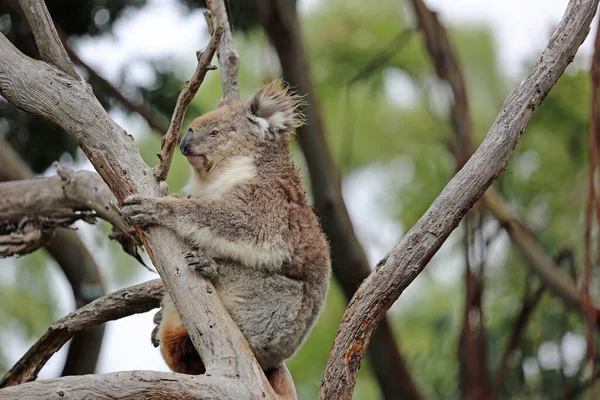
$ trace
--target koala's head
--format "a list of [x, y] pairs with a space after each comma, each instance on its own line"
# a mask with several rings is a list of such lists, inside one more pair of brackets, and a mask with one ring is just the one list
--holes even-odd
[[256, 94], [246, 101], [235, 100], [222, 103], [218, 108], [194, 120], [180, 144], [180, 150], [194, 168], [207, 171], [230, 158], [240, 156], [258, 156], [287, 149], [290, 134], [305, 122], [298, 108], [301, 103], [301, 97], [293, 93], [279, 81], [275, 81], [261, 88]]

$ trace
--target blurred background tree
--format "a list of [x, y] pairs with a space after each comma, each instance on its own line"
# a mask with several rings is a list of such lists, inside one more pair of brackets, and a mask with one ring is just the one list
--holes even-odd
[[[448, 110], [451, 99], [447, 86], [437, 78], [410, 9], [386, 0], [321, 1], [301, 18], [312, 74], [326, 130], [326, 139], [343, 176], [343, 189], [359, 236], [373, 264], [416, 222], [455, 172], [455, 158], [448, 144], [451, 133]], [[587, 182], [590, 83], [589, 74], [576, 65], [565, 74], [536, 113], [507, 168], [495, 186], [515, 213], [521, 216], [549, 255], [572, 254], [560, 265], [565, 278], [580, 282], [582, 274], [585, 194]], [[460, 398], [458, 352], [465, 297], [462, 277], [465, 267], [463, 239], [466, 229], [457, 230], [425, 271], [389, 312], [403, 356], [420, 391], [426, 398], [451, 399]], [[561, 300], [546, 291], [534, 310], [510, 359], [496, 398], [517, 399], [555, 399], [589, 381], [593, 373], [585, 358], [585, 327], [582, 317], [564, 306]], [[526, 293], [534, 292], [541, 284], [530, 272], [524, 259], [491, 215], [485, 214], [481, 229], [484, 240], [476, 249], [484, 254], [483, 309], [489, 380], [495, 375]], [[145, 160], [153, 164], [160, 141], [160, 126], [166, 126], [185, 76], [180, 65], [169, 58], [141, 59], [150, 78], [145, 80], [129, 79], [135, 72], [129, 63], [120, 64], [110, 87], [94, 75], [96, 71], [80, 64], [80, 73], [88, 79], [103, 106], [126, 121], [140, 121], [139, 114], [114, 95], [114, 87], [135, 106], [146, 110], [155, 122], [141, 121], [135, 134]], [[60, 314], [58, 304], [65, 295], [56, 289], [52, 262], [41, 252], [17, 260], [18, 267], [10, 269], [0, 264], [0, 288], [0, 343], [10, 343], [16, 335], [23, 344], [35, 340]], [[491, 31], [485, 26], [459, 27], [449, 30], [466, 78], [476, 144], [482, 140], [507, 93], [517, 82], [502, 71]], [[54, 173], [48, 169], [55, 159], [83, 166], [86, 159], [66, 133], [47, 122], [12, 107], [0, 98], [0, 137], [11, 145], [35, 173]], [[47, 0], [49, 11], [75, 54], [81, 42], [110, 37], [118, 23], [125, 24], [148, 7], [147, 0]], [[281, 74], [277, 59], [261, 26], [269, 12], [269, 0], [231, 2], [229, 12], [241, 61], [240, 80], [244, 95]], [[320, 380], [346, 301], [334, 281], [325, 311], [303, 348], [288, 362], [301, 400], [317, 397]], [[107, 226], [100, 230], [81, 229], [111, 289], [123, 286], [140, 274], [140, 266], [106, 238]], [[0, 2], [0, 29], [21, 51], [38, 58], [31, 34], [15, 0]], [[188, 120], [215, 106], [221, 92], [217, 74], [211, 74], [187, 112]], [[356, 399], [392, 398], [383, 394], [368, 362], [360, 371]], [[187, 181], [187, 167], [181, 156], [175, 158], [168, 181], [172, 191], [181, 191]], [[200, 0], [172, 1], [184, 13], [198, 12], [206, 5]], [[7, 359], [7, 349], [0, 345], [0, 374], [16, 360]], [[296, 7], [294, 0], [279, 0], [285, 7]], [[305, 170], [300, 151], [295, 150], [295, 158]], [[199, 25], [197, 37], [207, 37]]]

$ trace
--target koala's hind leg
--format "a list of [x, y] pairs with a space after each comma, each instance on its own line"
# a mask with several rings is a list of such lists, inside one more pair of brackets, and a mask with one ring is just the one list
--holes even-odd
[[181, 373], [197, 375], [205, 372], [205, 367], [200, 357], [195, 349], [187, 332], [181, 321], [179, 316], [170, 298], [167, 295], [163, 301], [163, 306], [162, 319], [158, 328], [157, 334], [161, 352], [166, 363], [173, 371]]

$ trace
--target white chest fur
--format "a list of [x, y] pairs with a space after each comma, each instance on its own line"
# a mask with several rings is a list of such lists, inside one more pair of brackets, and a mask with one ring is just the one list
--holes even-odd
[[189, 183], [185, 190], [189, 195], [210, 200], [214, 200], [218, 199], [237, 185], [244, 183], [256, 176], [256, 167], [252, 157], [236, 157], [229, 160], [223, 165], [216, 168], [212, 171], [204, 176], [194, 170]]

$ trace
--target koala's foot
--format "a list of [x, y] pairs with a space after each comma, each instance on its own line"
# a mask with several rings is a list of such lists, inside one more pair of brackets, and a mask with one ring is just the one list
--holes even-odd
[[158, 347], [160, 345], [160, 341], [158, 335], [159, 327], [162, 320], [163, 314], [163, 310], [161, 307], [158, 312], [154, 315], [153, 320], [153, 321], [156, 325], [151, 334], [151, 341], [154, 347]]
[[199, 274], [208, 279], [212, 280], [216, 277], [217, 273], [217, 265], [213, 260], [202, 253], [197, 251], [193, 251], [185, 254], [185, 258], [189, 266], [194, 268]]

